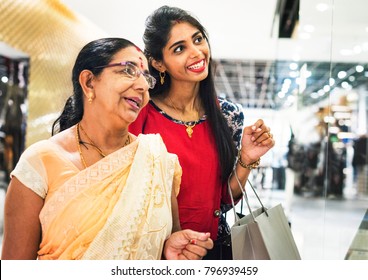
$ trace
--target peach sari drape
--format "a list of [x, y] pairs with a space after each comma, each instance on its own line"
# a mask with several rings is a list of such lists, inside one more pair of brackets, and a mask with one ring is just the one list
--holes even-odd
[[156, 259], [160, 259], [164, 242], [171, 232], [172, 227], [171, 204], [171, 193], [173, 185], [177, 195], [181, 176], [181, 169], [176, 155], [168, 154], [160, 135], [139, 135], [138, 139], [129, 145], [104, 158], [88, 168], [71, 175], [64, 183], [55, 190], [48, 190], [50, 195], [45, 197], [45, 203], [40, 215], [40, 219], [42, 227], [42, 240], [38, 254], [40, 259]]

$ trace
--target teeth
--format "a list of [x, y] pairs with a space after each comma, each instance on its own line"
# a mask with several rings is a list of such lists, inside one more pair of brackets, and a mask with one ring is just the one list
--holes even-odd
[[137, 106], [140, 107], [138, 103], [134, 100], [129, 98], [126, 98], [135, 103], [136, 103]]
[[189, 67], [187, 68], [192, 69], [198, 69], [202, 67], [203, 67], [204, 63], [204, 60], [202, 60], [202, 61], [196, 64]]

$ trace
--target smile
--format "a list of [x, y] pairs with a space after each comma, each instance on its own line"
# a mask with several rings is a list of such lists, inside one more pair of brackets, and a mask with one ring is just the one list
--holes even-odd
[[124, 99], [129, 103], [138, 109], [141, 107], [139, 106], [141, 106], [139, 101], [132, 98], [129, 98], [125, 97]]
[[204, 59], [202, 60], [201, 61], [187, 67], [190, 70], [199, 71], [203, 71], [205, 67], [205, 61]]

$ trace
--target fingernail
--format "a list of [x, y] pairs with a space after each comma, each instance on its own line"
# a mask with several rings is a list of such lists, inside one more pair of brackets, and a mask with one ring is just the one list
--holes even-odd
[[197, 243], [198, 242], [194, 239], [191, 239], [190, 242], [190, 244], [192, 244], [196, 245]]
[[255, 130], [256, 128], [255, 124], [253, 127], [252, 125], [252, 130]]

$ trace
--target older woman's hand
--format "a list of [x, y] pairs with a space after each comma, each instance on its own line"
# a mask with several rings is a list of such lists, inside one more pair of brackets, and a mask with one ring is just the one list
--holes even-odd
[[213, 242], [210, 238], [210, 233], [202, 233], [187, 229], [179, 231], [173, 233], [165, 242], [163, 253], [164, 258], [168, 260], [195, 260], [202, 259], [206, 255], [208, 250], [213, 248]]

